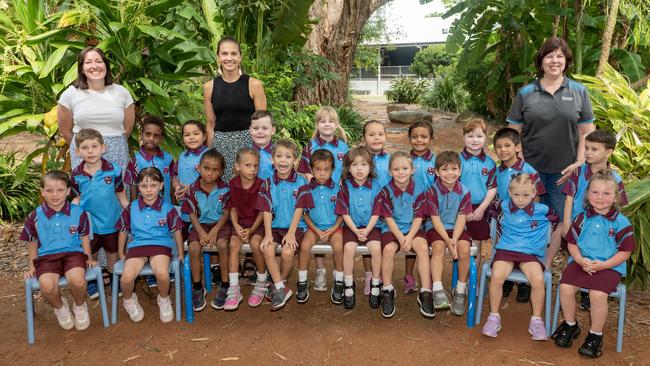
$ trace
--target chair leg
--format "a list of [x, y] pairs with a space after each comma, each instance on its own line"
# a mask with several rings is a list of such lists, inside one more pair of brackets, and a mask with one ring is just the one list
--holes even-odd
[[210, 260], [211, 256], [209, 252], [204, 252], [203, 255], [203, 267], [205, 283], [205, 287], [207, 292], [210, 293], [212, 292], [212, 274], [210, 268]]
[[487, 267], [488, 263], [484, 263], [481, 270], [480, 282], [479, 287], [480, 285], [476, 308], [475, 325], [479, 325], [480, 324], [483, 305], [484, 301], [484, 297], [486, 289], [487, 273]]
[[551, 309], [552, 287], [552, 274], [549, 272], [544, 272], [545, 292], [545, 310], [544, 314], [545, 320], [545, 325], [547, 336], [551, 335], [550, 329], [551, 325]]
[[[109, 320], [106, 301], [104, 283], [103, 276], [101, 268], [98, 266], [93, 269], [96, 271], [96, 280], [101, 310], [102, 315], [103, 325], [105, 328], [109, 327]], [[120, 286], [113, 286], [117, 288]]]
[[25, 280], [25, 296], [26, 308], [27, 330], [27, 334], [28, 344], [33, 345], [35, 342], [34, 317], [34, 311], [33, 296], [31, 284], [31, 280]]
[[181, 282], [183, 278], [181, 274], [180, 263], [176, 259], [172, 264], [174, 275], [176, 279], [175, 284], [175, 302], [176, 310], [175, 308], [176, 316], [176, 321], [180, 322], [182, 319], [182, 312], [181, 310], [182, 304], [181, 300], [182, 296], [181, 286]]
[[[114, 285], [111, 289], [111, 324], [116, 324], [118, 317], [118, 291], [119, 285]], [[113, 274], [113, 284], [119, 284], [121, 274], [119, 274], [114, 269]]]
[[452, 266], [452, 273], [451, 288], [451, 292], [456, 287], [458, 279], [458, 260], [454, 260]]
[[476, 290], [477, 276], [477, 272], [476, 257], [470, 256], [469, 278], [468, 301], [467, 317], [466, 322], [468, 328], [473, 328], [475, 320], [476, 302]]
[[560, 298], [560, 289], [559, 280], [558, 282], [558, 286], [557, 288], [555, 302], [554, 306], [552, 324], [550, 333], [553, 334], [557, 328], [558, 321], [560, 308], [561, 307]]
[[194, 313], [192, 303], [192, 291], [191, 270], [189, 254], [186, 254], [183, 263], [183, 289], [185, 308], [185, 315], [187, 323], [192, 323], [194, 320]]
[[622, 350], [623, 341], [624, 333], [625, 307], [626, 309], [626, 286], [622, 284], [619, 284], [619, 311], [617, 333], [617, 340], [616, 351], [620, 353]]

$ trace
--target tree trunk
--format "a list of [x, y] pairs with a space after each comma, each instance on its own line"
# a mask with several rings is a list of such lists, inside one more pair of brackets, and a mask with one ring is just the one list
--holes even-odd
[[605, 29], [603, 33], [601, 42], [602, 46], [601, 54], [596, 73], [595, 77], [599, 77], [602, 75], [605, 66], [608, 62], [611, 46], [612, 39], [617, 19], [618, 10], [619, 6], [619, 0], [612, 0], [608, 13], [607, 21]]
[[582, 55], [583, 51], [583, 32], [582, 21], [584, 10], [582, 0], [576, 0], [575, 5], [575, 36], [574, 59], [574, 69], [576, 74], [581, 74], [582, 72], [583, 59]]
[[314, 85], [297, 87], [294, 93], [294, 98], [300, 105], [317, 104], [344, 105], [347, 101], [349, 76], [353, 63], [358, 43], [364, 26], [374, 11], [390, 0], [316, 0], [310, 8], [309, 13], [311, 19], [316, 19], [317, 23], [313, 26], [305, 47], [313, 53], [324, 56], [333, 63], [329, 70], [338, 75], [338, 80], [319, 80]]

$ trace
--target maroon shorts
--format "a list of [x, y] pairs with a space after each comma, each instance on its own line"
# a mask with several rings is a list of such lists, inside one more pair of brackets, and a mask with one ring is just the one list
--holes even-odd
[[[288, 229], [277, 229], [273, 228], [272, 231], [273, 241], [276, 243], [280, 245], [282, 244], [282, 240], [286, 235], [288, 231]], [[299, 248], [303, 238], [304, 234], [304, 230], [297, 228], [295, 234], [295, 238]]]
[[530, 262], [536, 262], [540, 264], [543, 271], [545, 268], [544, 264], [540, 261], [538, 257], [530, 254], [526, 254], [514, 251], [499, 249], [497, 249], [492, 262], [499, 261], [514, 262], [514, 269], [518, 269], [520, 264]]
[[[356, 234], [354, 234], [347, 226], [343, 228], [343, 241], [344, 245], [349, 242], [354, 242], [360, 245], [364, 245], [368, 242], [375, 241], [381, 242], [381, 231], [377, 228], [373, 228], [367, 236], [367, 242], [359, 242]], [[362, 229], [363, 227], [358, 228]]]
[[126, 259], [135, 258], [148, 258], [152, 256], [161, 255], [166, 255], [171, 258], [172, 256], [172, 252], [171, 248], [165, 246], [159, 245], [146, 245], [127, 249]]
[[119, 232], [116, 232], [108, 234], [98, 234], [94, 233], [92, 241], [90, 242], [92, 254], [96, 254], [102, 247], [106, 252], [113, 253], [118, 253], [118, 240]]
[[[230, 239], [232, 231], [232, 227], [230, 223], [226, 222], [219, 231], [217, 235], [217, 239]], [[190, 231], [187, 239], [188, 243], [191, 242], [200, 241], [198, 232], [193, 226]], [[213, 223], [211, 224], [201, 224], [203, 228], [207, 233], [218, 223]]]
[[182, 238], [183, 242], [188, 241], [190, 230], [191, 223], [187, 222], [184, 221], [184, 224], [181, 230]]
[[34, 259], [33, 263], [36, 270], [36, 276], [37, 278], [46, 273], [55, 273], [63, 277], [68, 270], [78, 267], [85, 269], [86, 267], [88, 258], [86, 254], [81, 252], [66, 252], [64, 253], [60, 253], [41, 256]]
[[599, 271], [595, 274], [591, 275], [584, 271], [582, 269], [576, 262], [571, 262], [563, 272], [560, 282], [562, 284], [567, 284], [587, 289], [601, 291], [608, 294], [615, 291], [617, 286], [621, 282], [621, 277], [620, 273], [612, 269], [607, 269]]
[[[395, 235], [390, 231], [386, 232], [381, 234], [381, 245], [382, 251], [384, 247], [385, 247], [391, 242], [396, 242], [398, 246], [398, 251], [399, 249], [399, 243]], [[422, 238], [426, 241], [427, 241], [427, 237], [425, 233], [421, 230], [420, 230], [416, 233], [416, 237]]]
[[[438, 233], [435, 229], [430, 229], [432, 230], [427, 231], [426, 235], [428, 240], [429, 245], [430, 245], [435, 241], [444, 241], [443, 239]], [[470, 242], [471, 242], [471, 238], [467, 231], [465, 229], [461, 234], [459, 240], [464, 240]], [[453, 236], [453, 230], [446, 230], [447, 233], [450, 238]]]
[[[487, 216], [488, 218], [487, 212], [484, 212], [483, 219], [476, 221], [466, 221], [466, 229], [470, 237], [474, 240], [486, 240], [490, 239], [490, 226]], [[472, 205], [472, 209], [475, 210], [480, 205]]]

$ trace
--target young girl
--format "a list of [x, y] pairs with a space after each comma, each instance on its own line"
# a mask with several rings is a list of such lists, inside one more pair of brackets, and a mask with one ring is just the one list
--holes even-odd
[[[339, 185], [342, 171], [343, 160], [349, 149], [345, 132], [340, 124], [337, 112], [331, 106], [322, 106], [316, 113], [316, 127], [313, 133], [312, 138], [307, 145], [303, 148], [302, 155], [297, 171], [303, 174], [309, 183], [313, 177], [310, 166], [310, 159], [313, 152], [318, 149], [325, 149], [331, 152], [335, 158], [335, 167], [332, 173], [332, 180]], [[315, 255], [317, 268], [314, 289], [317, 291], [326, 291], [326, 272], [323, 255]]]
[[529, 174], [521, 174], [512, 179], [509, 186], [510, 199], [502, 200], [497, 209], [500, 219], [497, 224], [498, 240], [492, 264], [492, 278], [489, 285], [490, 312], [482, 331], [484, 335], [495, 338], [501, 327], [501, 318], [499, 312], [501, 300], [503, 293], [503, 284], [513, 269], [519, 268], [527, 278], [532, 288], [531, 300], [532, 308], [532, 315], [528, 328], [533, 340], [547, 340], [547, 334], [542, 317], [545, 295], [543, 258], [550, 239], [549, 232], [549, 226], [555, 228], [558, 222], [558, 218], [554, 211], [546, 205], [535, 202], [536, 188]]
[[422, 315], [429, 318], [433, 318], [435, 314], [431, 289], [431, 278], [429, 250], [426, 235], [421, 229], [421, 224], [427, 212], [422, 208], [425, 201], [425, 194], [421, 193], [416, 196], [415, 184], [411, 178], [413, 174], [413, 165], [407, 153], [397, 152], [390, 157], [390, 171], [392, 179], [383, 189], [380, 195], [382, 214], [386, 224], [382, 230], [381, 244], [382, 248], [382, 260], [381, 271], [383, 283], [382, 290], [382, 317], [391, 318], [395, 312], [395, 292], [392, 283], [392, 275], [394, 264], [394, 256], [398, 250], [407, 252], [411, 250], [415, 251], [417, 255], [419, 273], [422, 283], [418, 301]]
[[[156, 168], [151, 167], [140, 170], [137, 177], [138, 189], [140, 196], [123, 210], [116, 227], [120, 231], [118, 239], [119, 256], [124, 262], [124, 268], [120, 283], [123, 295], [123, 304], [132, 321], [139, 322], [145, 316], [134, 289], [135, 280], [145, 264], [149, 262], [154, 272], [158, 285], [159, 294], [157, 298], [160, 319], [163, 323], [172, 322], [174, 315], [169, 294], [170, 285], [169, 266], [172, 255], [172, 249], [175, 244], [178, 251], [178, 260], [182, 261], [184, 254], [183, 243], [181, 231], [183, 224], [175, 207], [162, 199], [161, 194], [164, 184], [163, 174]], [[132, 241], [126, 244], [129, 232], [133, 237]]]
[[[386, 140], [386, 130], [384, 124], [376, 120], [372, 120], [365, 123], [363, 127], [363, 138], [364, 146], [369, 150], [373, 157], [375, 168], [376, 177], [375, 181], [381, 186], [385, 186], [391, 179], [389, 171], [389, 163], [390, 155], [384, 151]], [[369, 255], [363, 255], [363, 263], [365, 271], [365, 276], [364, 295], [367, 296], [370, 294], [370, 287], [372, 275], [371, 266], [371, 260]]]
[[596, 172], [588, 182], [585, 211], [576, 217], [566, 237], [571, 261], [563, 272], [560, 282], [560, 300], [564, 321], [552, 336], [558, 346], [567, 348], [571, 346], [573, 340], [579, 336], [580, 330], [575, 317], [576, 293], [580, 288], [589, 289], [591, 326], [583, 344], [578, 351], [580, 355], [591, 358], [602, 356], [603, 330], [606, 322], [608, 307], [608, 294], [615, 291], [626, 271], [626, 261], [636, 247], [633, 229], [628, 219], [618, 211], [619, 195], [617, 182], [611, 172]]
[[[189, 215], [191, 223], [191, 229], [189, 230], [188, 243], [191, 272], [193, 286], [192, 295], [192, 300], [194, 311], [202, 311], [206, 306], [205, 297], [206, 293], [201, 281], [202, 248], [206, 246], [217, 247], [220, 254], [222, 278], [226, 278], [228, 271], [228, 243], [231, 233], [231, 228], [228, 220], [230, 211], [225, 207], [229, 198], [228, 186], [221, 178], [225, 164], [224, 156], [213, 148], [203, 153], [198, 166], [200, 176], [189, 187], [182, 204], [181, 212]], [[236, 308], [240, 302], [235, 302], [232, 306]], [[228, 307], [228, 299], [226, 299], [226, 309], [231, 311]]]
[[227, 285], [224, 290], [223, 286], [215, 299], [219, 299], [223, 296], [223, 300], [213, 300], [211, 305], [215, 308], [224, 307], [226, 290], [238, 299], [241, 295], [239, 284], [239, 253], [243, 243], [250, 243], [251, 248], [257, 269], [256, 283], [248, 299], [248, 306], [257, 307], [263, 302], [268, 285], [264, 257], [259, 247], [263, 235], [252, 235], [260, 228], [262, 221], [262, 214], [254, 208], [263, 182], [258, 176], [259, 154], [254, 148], [242, 148], [237, 153], [234, 166], [236, 175], [229, 183], [230, 195], [228, 207], [230, 211], [230, 218], [233, 229], [229, 244], [228, 275], [231, 291]]
[[[416, 195], [426, 190], [433, 184], [435, 177], [435, 156], [430, 148], [433, 141], [433, 127], [431, 123], [425, 120], [415, 121], [409, 128], [408, 133], [409, 141], [412, 148], [410, 154], [414, 170], [413, 178], [416, 188]], [[411, 256], [405, 256], [404, 293], [416, 292], [416, 282], [413, 273], [415, 263], [415, 259]]]
[[351, 150], [345, 157], [343, 171], [343, 180], [337, 198], [335, 213], [342, 216], [345, 226], [343, 230], [344, 258], [343, 262], [345, 291], [344, 296], [344, 305], [348, 310], [355, 306], [355, 288], [353, 279], [354, 259], [358, 245], [366, 245], [371, 255], [371, 266], [372, 270], [371, 289], [369, 297], [369, 303], [372, 308], [378, 308], [380, 304], [381, 238], [380, 232], [375, 226], [381, 212], [378, 198], [382, 188], [373, 179], [375, 175], [372, 156], [365, 147], [358, 147]]
[[[88, 328], [90, 322], [86, 300], [86, 291], [85, 268], [97, 266], [97, 262], [92, 259], [89, 237], [89, 221], [86, 212], [79, 206], [68, 202], [66, 197], [70, 194], [71, 182], [67, 174], [61, 171], [50, 171], [44, 175], [41, 181], [41, 192], [45, 202], [34, 210], [27, 218], [20, 239], [29, 243], [28, 249], [29, 257], [29, 270], [24, 274], [25, 279], [37, 277], [44, 298], [52, 305], [59, 324], [65, 330], [75, 329], [82, 330]], [[58, 287], [58, 281], [61, 276], [65, 276], [67, 280], [74, 299], [72, 316], [67, 300], [62, 297]]]
[[[198, 168], [201, 157], [207, 151], [205, 130], [205, 126], [200, 122], [193, 120], [189, 120], [182, 125], [182, 136], [185, 149], [179, 156], [176, 166], [176, 178], [172, 182], [176, 199], [180, 203], [189, 189], [189, 186], [195, 182], [199, 177], [199, 172]], [[181, 216], [186, 225], [186, 229], [189, 230], [189, 215], [183, 213]]]

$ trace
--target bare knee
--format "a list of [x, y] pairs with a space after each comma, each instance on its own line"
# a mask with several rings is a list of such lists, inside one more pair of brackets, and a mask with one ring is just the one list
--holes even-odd
[[201, 246], [199, 243], [199, 242], [194, 241], [189, 244], [189, 253], [191, 258], [197, 258], [200, 256], [201, 252]]
[[443, 257], [445, 252], [445, 243], [440, 241], [435, 241], [432, 245], [432, 256], [437, 257], [435, 258], [442, 257]]

